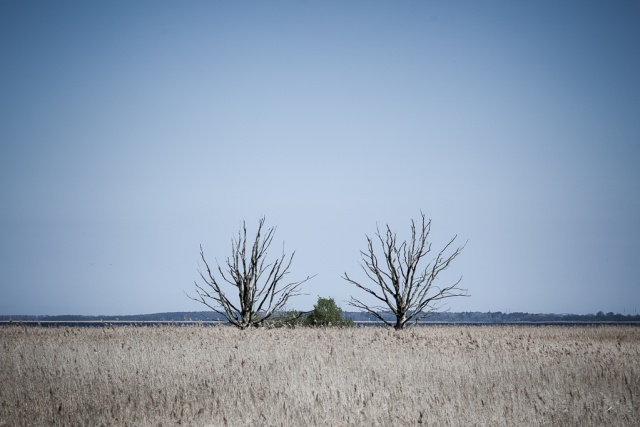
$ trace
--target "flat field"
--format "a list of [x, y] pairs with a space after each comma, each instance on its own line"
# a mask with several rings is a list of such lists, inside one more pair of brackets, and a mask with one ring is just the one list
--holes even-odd
[[260, 329], [240, 331], [229, 327], [178, 327], [50, 328], [8, 326], [0, 327], [0, 426], [64, 425], [69, 426], [127, 425], [262, 426], [421, 426], [541, 426], [640, 426], [640, 328], [613, 326], [583, 327], [555, 326], [426, 326], [399, 332], [382, 328], [320, 329]]

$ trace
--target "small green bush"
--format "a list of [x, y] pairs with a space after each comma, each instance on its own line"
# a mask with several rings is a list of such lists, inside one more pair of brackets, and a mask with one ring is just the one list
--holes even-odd
[[344, 327], [353, 326], [353, 320], [343, 317], [342, 309], [338, 307], [333, 298], [325, 298], [319, 297], [313, 311], [309, 315], [304, 318], [303, 323], [304, 326], [313, 326], [318, 327], [325, 326], [337, 326]]

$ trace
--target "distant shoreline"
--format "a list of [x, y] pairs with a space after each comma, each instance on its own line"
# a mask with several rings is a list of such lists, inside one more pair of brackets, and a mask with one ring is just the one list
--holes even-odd
[[[640, 315], [633, 314], [607, 313], [600, 311], [595, 314], [570, 314], [511, 312], [507, 313], [499, 312], [432, 312], [420, 322], [426, 324], [537, 324], [617, 324], [640, 323]], [[220, 315], [210, 311], [198, 311], [196, 312], [168, 312], [128, 315], [78, 315], [74, 314], [60, 315], [34, 315], [0, 314], [0, 325], [9, 322], [101, 322], [137, 324], [141, 322], [160, 322], [164, 324], [176, 323], [180, 322], [184, 324], [207, 322], [226, 323], [227, 319]], [[343, 311], [342, 315], [358, 324], [365, 325], [381, 321], [369, 312], [353, 312]], [[389, 312], [381, 312], [380, 314], [386, 321], [395, 322], [395, 316]]]
[[[184, 321], [145, 321], [113, 320], [61, 321], [52, 321], [44, 320], [40, 321], [30, 320], [17, 320], [13, 321], [5, 320], [0, 320], [0, 326], [57, 327], [96, 327], [129, 326], [149, 327], [158, 326], [230, 326], [229, 322], [219, 321], [194, 321], [190, 320]], [[525, 321], [503, 322], [467, 322], [463, 321], [455, 322], [429, 321], [419, 322], [416, 326], [569, 326], [640, 326], [640, 321]], [[355, 321], [355, 326], [366, 327], [388, 327], [383, 322], [377, 321]]]

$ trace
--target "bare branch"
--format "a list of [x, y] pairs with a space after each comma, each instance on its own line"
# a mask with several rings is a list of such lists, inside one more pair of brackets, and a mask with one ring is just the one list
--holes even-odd
[[365, 311], [371, 314], [379, 320], [389, 326], [395, 326], [384, 318], [380, 313], [383, 307], [371, 307], [364, 304], [358, 300], [352, 297], [347, 303], [352, 306]]
[[372, 289], [344, 274], [343, 279], [385, 304], [397, 318], [393, 325], [377, 312], [383, 307], [372, 307], [352, 297], [349, 304], [372, 314], [388, 325], [401, 329], [415, 324], [435, 310], [442, 308], [442, 301], [448, 298], [468, 295], [466, 290], [459, 287], [461, 279], [451, 285], [440, 287], [434, 285], [438, 275], [449, 267], [452, 262], [461, 252], [467, 243], [451, 251], [452, 246], [457, 237], [453, 237], [424, 268], [419, 270], [422, 261], [432, 251], [429, 236], [431, 229], [431, 219], [427, 220], [425, 214], [421, 212], [421, 221], [419, 225], [413, 220], [411, 221], [410, 240], [399, 243], [396, 235], [387, 224], [384, 236], [376, 226], [376, 235], [384, 262], [384, 268], [379, 264], [372, 240], [367, 236], [367, 252], [361, 252], [362, 262], [361, 266], [368, 280], [374, 283]]
[[[249, 253], [247, 249], [247, 229], [244, 220], [236, 237], [231, 240], [231, 256], [226, 258], [224, 269], [217, 263], [217, 271], [222, 280], [219, 283], [205, 258], [202, 246], [200, 248], [200, 255], [205, 267], [205, 272], [199, 271], [200, 276], [205, 285], [195, 283], [197, 298], [186, 294], [190, 299], [200, 302], [215, 312], [223, 316], [232, 324], [242, 329], [260, 325], [285, 305], [290, 298], [300, 295], [300, 286], [315, 276], [309, 276], [303, 280], [282, 285], [284, 278], [289, 272], [295, 252], [287, 259], [283, 246], [282, 255], [273, 262], [266, 262], [267, 252], [274, 238], [276, 228], [272, 227], [263, 232], [265, 218], [261, 217], [255, 237]], [[234, 303], [227, 297], [221, 283], [238, 293], [238, 302]]]

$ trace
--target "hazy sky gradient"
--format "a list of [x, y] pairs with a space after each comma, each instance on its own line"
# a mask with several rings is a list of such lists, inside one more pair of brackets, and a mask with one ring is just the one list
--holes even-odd
[[129, 314], [203, 309], [183, 294], [194, 290], [200, 243], [209, 259], [222, 261], [230, 254], [230, 242], [244, 218], [252, 233], [261, 215], [278, 228], [271, 257], [277, 256], [284, 240], [286, 252], [296, 251], [291, 280], [318, 274], [289, 306], [308, 310], [319, 296], [333, 296], [343, 307], [351, 294], [367, 299], [339, 277], [345, 272], [360, 278], [359, 251], [366, 248], [365, 235], [388, 222], [402, 239], [408, 235], [410, 220], [424, 211], [433, 221], [433, 243], [438, 249], [454, 234], [469, 245], [441, 279], [450, 283], [461, 276], [472, 297], [449, 301], [451, 311], [608, 312], [635, 313], [640, 306], [640, 283], [636, 269], [640, 236], [640, 5], [635, 1], [309, 2], [84, 2], [0, 1], [0, 314]]

